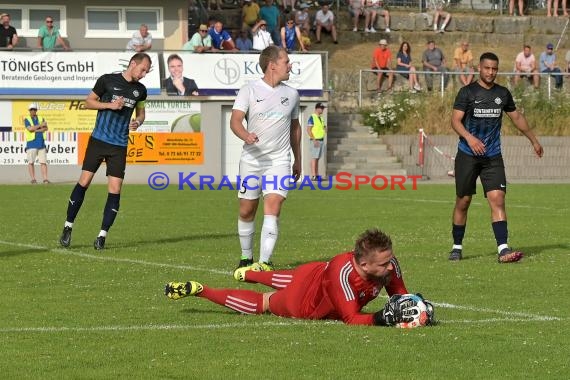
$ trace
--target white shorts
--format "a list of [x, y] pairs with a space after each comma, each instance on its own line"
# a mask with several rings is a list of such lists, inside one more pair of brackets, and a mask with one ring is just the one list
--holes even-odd
[[276, 194], [286, 198], [289, 189], [293, 189], [294, 184], [290, 164], [275, 166], [268, 166], [253, 165], [241, 162], [239, 174], [240, 180], [240, 186], [238, 190], [238, 198], [252, 200], [259, 199], [261, 195]]
[[46, 149], [44, 148], [41, 149], [31, 148], [26, 149], [28, 163], [31, 164], [35, 163], [36, 158], [38, 158], [39, 163], [42, 164], [46, 164], [47, 162], [47, 158]]

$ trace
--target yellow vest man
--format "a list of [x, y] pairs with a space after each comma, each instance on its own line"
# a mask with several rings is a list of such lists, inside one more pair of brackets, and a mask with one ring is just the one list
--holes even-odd
[[35, 175], [34, 163], [37, 158], [41, 166], [41, 171], [43, 179], [43, 183], [49, 183], [47, 175], [47, 160], [45, 140], [45, 132], [48, 130], [47, 123], [44, 118], [40, 118], [37, 114], [38, 107], [36, 103], [31, 103], [28, 108], [29, 112], [29, 116], [24, 119], [26, 143], [26, 149], [28, 164], [28, 169], [32, 184], [38, 183], [37, 182]]
[[326, 106], [320, 102], [315, 105], [315, 112], [309, 117], [307, 125], [307, 131], [311, 141], [310, 147], [311, 155], [311, 179], [315, 181], [320, 181], [321, 177], [318, 173], [318, 162], [325, 148], [324, 140], [326, 132], [326, 126], [322, 116]]

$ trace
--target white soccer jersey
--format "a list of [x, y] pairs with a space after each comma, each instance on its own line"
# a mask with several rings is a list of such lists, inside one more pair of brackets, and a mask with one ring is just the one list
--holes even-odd
[[269, 165], [273, 166], [291, 162], [290, 152], [291, 148], [290, 140], [291, 120], [299, 118], [299, 105], [300, 99], [297, 90], [285, 84], [280, 84], [274, 88], [265, 83], [261, 78], [247, 84], [240, 89], [234, 103], [233, 109], [239, 110], [246, 113], [247, 125], [248, 132], [257, 134], [259, 141], [254, 144], [244, 144], [241, 157], [242, 161], [250, 164]]

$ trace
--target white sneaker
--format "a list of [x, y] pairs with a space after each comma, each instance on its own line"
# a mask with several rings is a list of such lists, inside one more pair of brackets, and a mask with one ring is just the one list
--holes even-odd
[[353, 28], [353, 32], [357, 32], [359, 30], [356, 28], [357, 27]]
[[369, 33], [370, 31], [370, 29], [369, 28], [365, 28], [364, 31], [365, 33]]
[[369, 32], [372, 33], [376, 33], [377, 31], [373, 28], [375, 27], [370, 27]]
[[390, 33], [391, 32], [390, 28], [386, 28], [385, 31], [386, 33]]
[[439, 33], [443, 34], [444, 32], [445, 34], [445, 30], [444, 29], [440, 29]]
[[419, 84], [415, 84], [413, 88], [417, 91], [420, 91], [421, 89], [420, 85]]

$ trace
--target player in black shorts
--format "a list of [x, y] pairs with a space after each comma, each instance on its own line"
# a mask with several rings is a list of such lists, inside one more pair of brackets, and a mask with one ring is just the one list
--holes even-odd
[[498, 248], [498, 262], [503, 263], [518, 262], [523, 256], [523, 252], [511, 250], [507, 243], [508, 239], [507, 218], [505, 210], [506, 179], [501, 150], [500, 136], [502, 113], [505, 112], [510, 118], [515, 126], [519, 130], [529, 139], [537, 156], [542, 158], [543, 148], [529, 127], [525, 117], [517, 111], [512, 95], [507, 88], [494, 83], [498, 70], [499, 58], [493, 53], [488, 52], [481, 55], [479, 65], [479, 80], [461, 88], [455, 100], [451, 123], [453, 129], [460, 136], [455, 164], [456, 201], [452, 221], [453, 246], [448, 260], [462, 260], [462, 241], [465, 233], [468, 210], [473, 196], [476, 192], [476, 181], [479, 176], [491, 210], [492, 226]]
[[[84, 200], [85, 194], [95, 174], [104, 160], [107, 168], [106, 173], [108, 180], [108, 195], [103, 214], [101, 230], [94, 242], [94, 248], [98, 250], [104, 249], [106, 236], [115, 219], [119, 209], [121, 188], [125, 172], [128, 140], [129, 131], [133, 131], [142, 125], [145, 119], [145, 100], [147, 96], [147, 91], [145, 86], [139, 82], [149, 72], [151, 65], [151, 58], [145, 53], [137, 53], [132, 57], [126, 70], [121, 73], [105, 74], [99, 78], [86, 100], [86, 108], [98, 110], [94, 129], [88, 143], [83, 164], [81, 175], [70, 196], [67, 211], [67, 218], [60, 239], [60, 244], [64, 247], [68, 247], [71, 242], [71, 235], [74, 221]], [[131, 119], [134, 111], [135, 118]]]

